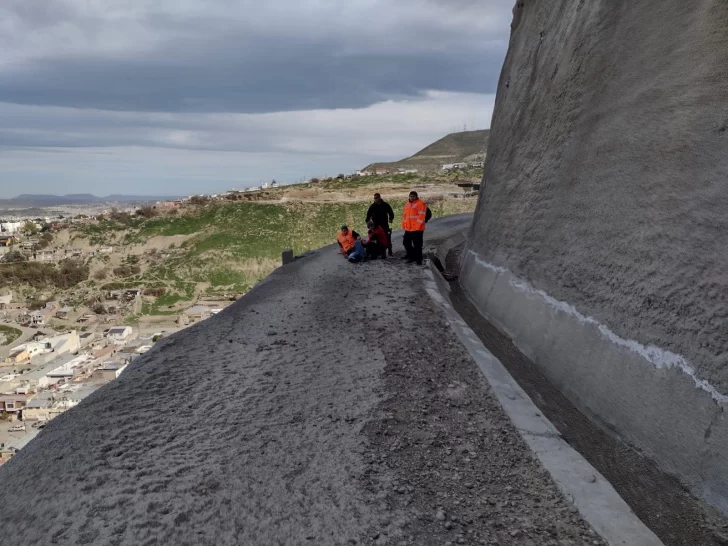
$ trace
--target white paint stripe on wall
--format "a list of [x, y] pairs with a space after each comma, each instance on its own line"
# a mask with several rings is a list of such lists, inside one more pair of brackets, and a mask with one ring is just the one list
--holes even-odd
[[622, 338], [613, 332], [609, 328], [592, 317], [586, 316], [581, 313], [573, 306], [565, 302], [557, 300], [542, 290], [535, 288], [525, 281], [517, 278], [511, 271], [482, 260], [474, 251], [470, 250], [469, 253], [479, 265], [500, 274], [508, 274], [510, 286], [520, 292], [541, 298], [551, 307], [558, 311], [566, 313], [583, 323], [595, 326], [606, 339], [639, 355], [649, 362], [657, 369], [668, 369], [675, 368], [691, 378], [698, 388], [708, 393], [715, 402], [722, 404], [728, 404], [728, 396], [723, 394], [707, 381], [697, 377], [695, 370], [683, 356], [660, 348], [653, 345], [645, 345], [635, 340], [630, 340]]

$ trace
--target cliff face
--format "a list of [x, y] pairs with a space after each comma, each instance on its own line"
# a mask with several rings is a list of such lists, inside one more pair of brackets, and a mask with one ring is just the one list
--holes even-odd
[[[700, 427], [699, 441], [702, 451], [711, 451], [712, 420], [720, 424], [728, 387], [728, 134], [728, 3], [722, 0], [662, 1], [593, 0], [520, 1], [515, 6], [510, 47], [502, 73], [492, 124], [482, 192], [464, 264], [462, 280], [483, 311], [507, 331], [560, 386], [587, 411], [660, 459], [668, 447], [668, 429], [658, 432], [659, 440], [645, 440], [644, 426], [661, 416], [649, 415], [637, 392], [632, 403], [620, 396], [595, 402], [594, 390], [616, 389], [620, 377], [642, 365], [624, 362], [636, 354], [645, 361], [640, 382], [660, 384], [658, 400], [672, 397], [673, 404], [697, 407], [690, 397], [706, 394], [711, 398], [685, 426]], [[564, 321], [556, 330], [547, 320], [533, 325], [534, 309], [516, 308], [515, 299], [498, 301], [497, 276], [509, 275], [508, 289], [538, 299], [558, 317], [600, 329], [616, 348], [614, 362], [577, 339], [583, 336]], [[669, 377], [696, 391], [674, 396], [675, 385], [662, 384]], [[670, 456], [665, 466], [682, 474], [677, 456]], [[617, 415], [625, 403], [633, 415]], [[686, 479], [692, 486], [703, 479], [695, 475]], [[599, 384], [587, 385], [591, 376], [604, 380]], [[692, 456], [681, 450], [680, 458], [687, 463]], [[560, 340], [573, 335], [571, 347]], [[529, 332], [524, 331], [524, 321], [532, 321]], [[643, 417], [643, 425], [630, 429]]]

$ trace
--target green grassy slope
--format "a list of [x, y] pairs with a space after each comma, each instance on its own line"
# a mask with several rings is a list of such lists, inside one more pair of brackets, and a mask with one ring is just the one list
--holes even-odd
[[[189, 283], [209, 283], [212, 291], [244, 291], [269, 274], [280, 262], [281, 251], [289, 247], [297, 254], [332, 243], [341, 224], [346, 223], [356, 230], [365, 233], [364, 220], [369, 203], [308, 203], [262, 204], [241, 202], [208, 207], [195, 216], [149, 220], [127, 235], [126, 243], [142, 242], [152, 236], [193, 235], [161, 266], [153, 268], [138, 278], [128, 279], [128, 282], [141, 281], [172, 283], [179, 297], [190, 296]], [[432, 204], [433, 215], [438, 216], [472, 210], [471, 202], [444, 201]], [[400, 219], [403, 203], [394, 203], [395, 212]], [[164, 305], [172, 304], [167, 294]]]

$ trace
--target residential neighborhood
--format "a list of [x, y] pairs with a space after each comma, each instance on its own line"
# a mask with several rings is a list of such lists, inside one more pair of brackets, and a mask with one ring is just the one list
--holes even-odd
[[0, 464], [8, 460], [44, 428], [46, 424], [58, 415], [79, 404], [82, 400], [121, 375], [128, 366], [172, 331], [144, 333], [127, 326], [120, 326], [83, 333], [81, 337], [77, 331], [55, 334], [38, 330], [30, 339], [9, 348], [0, 347], [0, 443]]
[[[156, 343], [184, 327], [177, 326], [158, 331], [123, 325], [106, 326], [97, 324], [82, 332], [72, 330], [60, 333], [46, 327], [20, 327], [21, 336], [8, 346], [0, 346], [0, 464], [6, 462], [44, 429], [47, 423], [62, 413], [72, 408], [107, 384], [119, 378], [131, 363], [152, 349]], [[204, 306], [197, 305], [189, 314], [184, 314], [188, 319], [185, 323], [207, 319], [215, 313]], [[10, 326], [6, 321], [0, 325]]]

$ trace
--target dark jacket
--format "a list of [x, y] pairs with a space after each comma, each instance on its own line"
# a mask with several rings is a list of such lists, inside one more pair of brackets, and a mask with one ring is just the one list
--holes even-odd
[[389, 224], [394, 220], [394, 213], [392, 207], [386, 202], [382, 201], [381, 203], [372, 203], [367, 212], [366, 221], [372, 220], [377, 226], [382, 226], [385, 230], [389, 228]]

